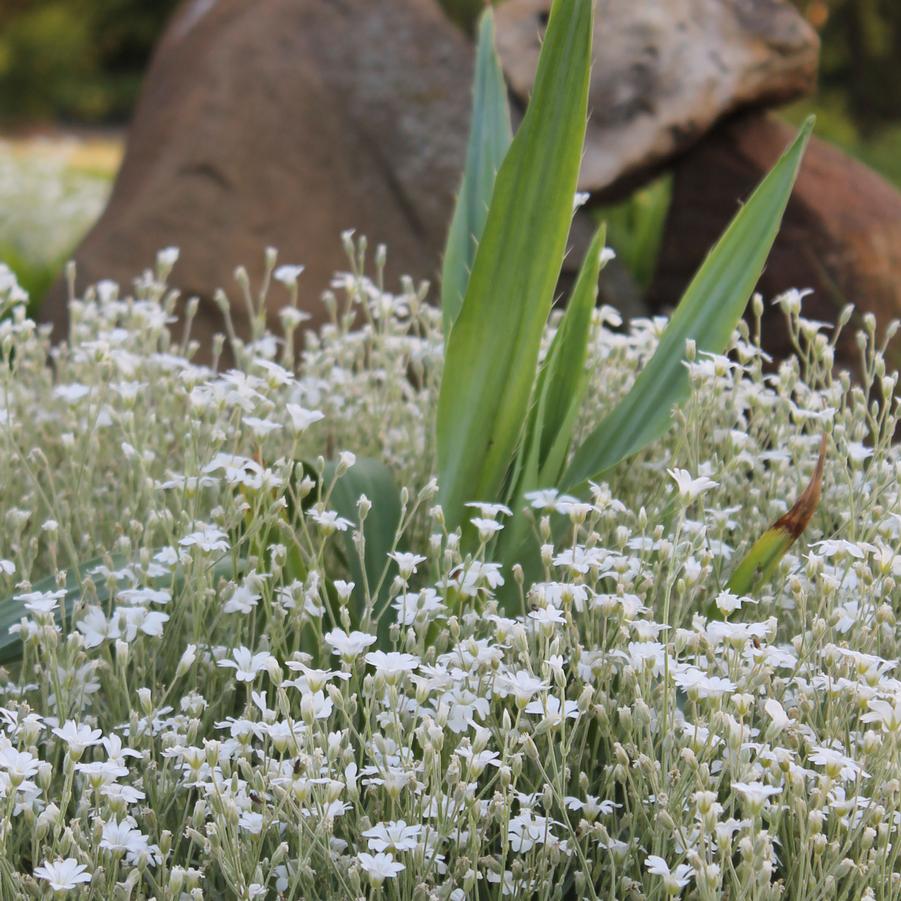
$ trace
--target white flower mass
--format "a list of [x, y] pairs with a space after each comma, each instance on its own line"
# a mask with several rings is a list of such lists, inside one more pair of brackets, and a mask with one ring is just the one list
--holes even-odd
[[[29, 319], [12, 273], [0, 266], [0, 593], [9, 634], [0, 635], [1, 897], [194, 898], [655, 899], [899, 898], [901, 799], [901, 455], [893, 441], [898, 409], [879, 334], [865, 322], [859, 380], [832, 371], [835, 335], [804, 324], [799, 291], [781, 302], [799, 356], [769, 365], [751, 327], [740, 325], [727, 355], [701, 355], [688, 369], [693, 389], [674, 428], [650, 447], [569, 496], [542, 485], [516, 511], [492, 498], [472, 498], [464, 532], [448, 532], [437, 495], [433, 422], [443, 358], [441, 313], [410, 280], [393, 295], [356, 269], [336, 276], [328, 324], [302, 338], [294, 331], [302, 316], [279, 316], [285, 333], [269, 334], [259, 314], [249, 341], [230, 340], [228, 366], [199, 363], [197, 346], [180, 324], [181, 300], [163, 281], [177, 254], [170, 248], [130, 295], [110, 283], [71, 303], [71, 340], [51, 350], [45, 331]], [[622, 321], [605, 307], [594, 316], [580, 432], [587, 435], [628, 389], [656, 346], [662, 321]], [[771, 579], [742, 597], [725, 589], [730, 573], [754, 540], [789, 508], [810, 477], [823, 429], [829, 443], [821, 507]], [[384, 463], [398, 486], [395, 533], [376, 539], [385, 496], [352, 480]], [[494, 554], [522, 516], [529, 539], [515, 561]], [[292, 296], [301, 266], [276, 267], [272, 291]]]

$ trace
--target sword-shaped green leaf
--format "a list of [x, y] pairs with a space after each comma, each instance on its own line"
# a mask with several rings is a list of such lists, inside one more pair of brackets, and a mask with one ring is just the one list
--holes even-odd
[[587, 382], [585, 366], [592, 315], [598, 294], [598, 279], [602, 267], [601, 254], [605, 246], [606, 226], [600, 225], [583, 260], [577, 280], [558, 328], [538, 373], [531, 408], [511, 479], [509, 497], [516, 513], [525, 493], [540, 487], [556, 486], [568, 448], [573, 427]]
[[689, 393], [689, 378], [684, 364], [686, 341], [692, 338], [698, 351], [723, 353], [762, 272], [790, 196], [813, 125], [811, 116], [790, 146], [733, 219], [692, 280], [662, 336], [655, 354], [638, 376], [631, 390], [579, 447], [562, 480], [562, 488], [571, 489], [599, 475], [660, 437], [670, 426], [673, 408]]
[[561, 267], [571, 220], [585, 133], [593, 19], [593, 0], [555, 0], [540, 56], [533, 93], [526, 115], [499, 170], [483, 236], [479, 244], [462, 308], [449, 337], [437, 414], [437, 448], [441, 502], [449, 528], [459, 526], [467, 500], [498, 500], [528, 412], [540, 344]]
[[586, 360], [593, 312], [597, 301], [599, 276], [604, 264], [602, 260], [606, 237], [606, 224], [602, 224], [597, 230], [584, 259], [575, 285], [544, 365], [539, 372], [536, 393], [546, 395], [543, 419], [538, 429], [540, 437], [539, 466], [539, 484], [531, 487], [551, 487], [557, 484], [569, 449], [572, 432], [587, 384]]
[[[538, 488], [555, 486], [566, 459], [573, 429], [587, 382], [585, 365], [591, 328], [591, 320], [597, 297], [599, 276], [603, 265], [601, 255], [605, 245], [606, 225], [600, 225], [583, 260], [577, 280], [537, 378], [532, 408], [511, 479], [509, 497], [513, 515], [498, 539], [496, 557], [508, 567], [520, 562], [530, 582], [540, 574], [540, 553], [523, 509], [526, 493]], [[502, 605], [508, 609], [516, 587], [512, 583], [500, 594]]]
[[463, 303], [478, 243], [483, 233], [497, 173], [512, 139], [512, 133], [506, 86], [494, 43], [494, 25], [493, 14], [490, 8], [483, 13], [480, 21], [474, 73], [472, 117], [464, 173], [448, 235], [442, 267], [441, 295], [445, 340], [448, 335]]

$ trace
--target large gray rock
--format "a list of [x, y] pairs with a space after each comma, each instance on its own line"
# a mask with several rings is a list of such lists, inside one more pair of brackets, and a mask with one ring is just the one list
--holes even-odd
[[[240, 0], [191, 0], [180, 7], [155, 54], [128, 136], [126, 155], [106, 211], [76, 252], [79, 285], [110, 277], [128, 285], [163, 246], [178, 245], [182, 252], [171, 279], [186, 295], [199, 294], [198, 338], [222, 329], [221, 316], [210, 299], [216, 287], [233, 287], [233, 267], [242, 262], [259, 278], [265, 246], [279, 247], [281, 261], [306, 264], [300, 285], [304, 305], [317, 316], [322, 310], [319, 298], [335, 271], [348, 268], [338, 234], [349, 227], [389, 246], [388, 278], [435, 276], [465, 152], [473, 51], [468, 39], [444, 17], [436, 0], [268, 0], [264, 5]], [[44, 317], [62, 326], [66, 313], [65, 291], [59, 284], [41, 311]], [[240, 329], [243, 303], [232, 305]]]
[[[624, 191], [697, 141], [721, 117], [739, 108], [783, 102], [810, 92], [815, 84], [819, 45], [817, 35], [794, 7], [784, 0], [669, 0], [643, 3], [632, 0], [598, 0], [587, 143], [580, 181], [581, 190], [613, 195]], [[512, 91], [524, 102], [531, 90], [550, 0], [506, 0], [497, 11], [499, 53]]]

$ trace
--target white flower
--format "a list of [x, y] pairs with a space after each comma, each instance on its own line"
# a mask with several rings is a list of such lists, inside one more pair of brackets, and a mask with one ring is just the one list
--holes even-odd
[[816, 765], [823, 766], [830, 777], [834, 779], [840, 778], [845, 781], [852, 781], [859, 777], [868, 778], [869, 774], [865, 772], [859, 764], [852, 758], [832, 748], [820, 747], [814, 747], [808, 759]]
[[356, 857], [363, 870], [367, 873], [374, 884], [380, 884], [387, 878], [394, 878], [397, 874], [405, 869], [405, 865], [394, 861], [393, 854], [381, 852], [374, 855], [361, 851]]
[[113, 851], [126, 852], [145, 849], [147, 845], [147, 838], [135, 827], [134, 823], [125, 818], [121, 823], [112, 819], [103, 825], [100, 847]]
[[695, 874], [694, 870], [690, 865], [680, 864], [672, 871], [664, 859], [656, 855], [649, 855], [644, 862], [650, 873], [662, 877], [668, 893], [677, 894], [687, 885]]
[[533, 701], [525, 707], [525, 713], [544, 717], [545, 723], [549, 726], [559, 726], [565, 719], [576, 719], [579, 715], [578, 705], [576, 701], [566, 700], [562, 708], [560, 700], [556, 695], [550, 695], [546, 698]]
[[326, 719], [332, 714], [333, 704], [330, 698], [326, 698], [323, 690], [312, 692], [303, 684], [303, 679], [299, 678], [292, 683], [302, 692], [301, 703], [301, 711], [302, 717], [306, 722], [310, 719]]
[[772, 729], [774, 733], [780, 732], [790, 725], [790, 720], [781, 703], [777, 700], [771, 698], [766, 701], [764, 705], [764, 710], [772, 721]]
[[0, 559], [0, 573], [11, 576], [15, 573], [16, 567], [14, 563], [7, 559]]
[[336, 628], [325, 635], [324, 639], [332, 649], [333, 653], [342, 657], [345, 661], [350, 662], [358, 656], [368, 647], [376, 641], [376, 636], [365, 633], [354, 631], [349, 634], [340, 629]]
[[492, 519], [488, 519], [483, 517], [473, 517], [470, 521], [472, 524], [478, 530], [480, 541], [484, 543], [488, 541], [495, 535], [503, 529], [503, 525]]
[[243, 423], [250, 428], [256, 438], [264, 438], [273, 432], [280, 430], [283, 427], [282, 424], [269, 419], [255, 417], [247, 415], [243, 417]]
[[306, 267], [302, 265], [290, 265], [284, 264], [277, 267], [272, 276], [278, 281], [288, 287], [293, 286]]
[[479, 515], [484, 518], [494, 520], [500, 515], [511, 516], [512, 512], [508, 506], [498, 503], [468, 502], [464, 506], [479, 510]]
[[561, 611], [554, 607], [548, 606], [549, 607], [540, 608], [530, 611], [528, 617], [541, 625], [565, 624], [566, 620]]
[[674, 672], [673, 677], [676, 684], [690, 695], [700, 698], [716, 697], [734, 692], [737, 687], [736, 683], [724, 677], [716, 676], [711, 676], [693, 667], [687, 666], [680, 671]]
[[74, 890], [79, 884], [91, 882], [92, 875], [86, 872], [87, 867], [80, 863], [74, 858], [67, 858], [51, 862], [45, 861], [43, 865], [34, 869], [34, 875], [49, 882], [52, 890], [56, 892], [64, 892]]
[[405, 851], [414, 850], [418, 843], [417, 838], [423, 828], [419, 825], [412, 825], [408, 826], [404, 820], [379, 823], [362, 833], [363, 837], [368, 838], [368, 848], [377, 852], [392, 851]]
[[92, 729], [86, 725], [77, 723], [71, 719], [66, 721], [62, 727], [54, 728], [51, 732], [66, 744], [71, 754], [75, 757], [79, 757], [85, 749], [99, 743], [103, 732], [99, 729]]
[[866, 544], [858, 544], [842, 539], [828, 539], [811, 544], [811, 548], [820, 548], [819, 552], [821, 556], [829, 558], [836, 556], [841, 556], [846, 554], [856, 559], [864, 559], [867, 551], [873, 548]]
[[98, 787], [113, 782], [119, 778], [128, 775], [128, 768], [115, 761], [94, 761], [87, 763], [76, 763], [76, 771], [84, 775], [92, 787]]
[[555, 822], [544, 816], [537, 815], [528, 809], [511, 818], [508, 824], [508, 836], [511, 848], [518, 853], [527, 853], [537, 844], [553, 844], [557, 840], [551, 829]]
[[222, 608], [224, 613], [236, 613], [247, 614], [251, 613], [261, 599], [261, 595], [256, 590], [260, 583], [258, 579], [247, 578], [242, 584], [235, 587], [231, 595]]
[[534, 509], [550, 510], [554, 508], [559, 492], [555, 489], [542, 489], [540, 490], [532, 491], [525, 493], [525, 498]]
[[113, 640], [122, 636], [118, 622], [118, 617], [108, 620], [100, 606], [92, 605], [87, 608], [84, 616], [77, 622], [76, 627], [83, 635], [85, 647], [89, 649], [99, 646], [105, 640]]
[[179, 247], [174, 246], [170, 246], [160, 250], [157, 254], [157, 262], [162, 266], [166, 268], [171, 268], [178, 260], [180, 253]]
[[710, 489], [718, 486], [718, 483], [705, 476], [701, 476], [697, 478], [693, 478], [688, 470], [676, 468], [667, 470], [668, 474], [673, 478], [677, 485], [678, 491], [683, 500], [692, 501], [701, 494]]
[[101, 742], [107, 753], [109, 760], [123, 764], [128, 756], [139, 759], [143, 758], [143, 753], [132, 748], [123, 745], [121, 738], [117, 735], [113, 733], [108, 736], [103, 738]]
[[158, 611], [149, 611], [143, 607], [120, 607], [117, 612], [124, 623], [124, 629], [123, 636], [126, 642], [131, 642], [136, 638], [139, 631], [146, 635], [160, 637], [163, 632], [163, 626], [169, 619], [169, 615]]
[[419, 564], [426, 561], [426, 557], [415, 553], [403, 552], [392, 552], [387, 555], [397, 563], [401, 578], [407, 581], [412, 574], [416, 573]]
[[591, 795], [587, 795], [584, 801], [576, 797], [570, 796], [566, 796], [564, 800], [568, 809], [582, 812], [587, 820], [594, 821], [599, 815], [608, 816], [612, 814], [623, 805], [608, 799], [602, 800], [595, 796]]
[[385, 652], [379, 650], [366, 654], [365, 661], [387, 677], [396, 677], [406, 672], [411, 672], [417, 668], [421, 662], [419, 658], [411, 654], [398, 652]]
[[262, 813], [251, 811], [244, 811], [240, 813], [238, 824], [240, 829], [253, 835], [259, 835], [262, 831], [264, 820]]
[[[611, 261], [616, 258], [616, 252], [610, 247], [605, 247], [600, 251], [599, 258], [599, 263], [602, 268], [606, 266]], [[621, 319], [618, 323], [615, 319], [620, 319], [615, 310], [616, 315], [612, 324], [617, 325], [621, 324]]]
[[66, 596], [66, 589], [60, 589], [55, 591], [32, 591], [15, 597], [15, 600], [23, 602], [25, 608], [31, 612], [38, 614], [49, 614], [58, 607], [58, 601]]
[[253, 360], [253, 365], [265, 371], [267, 382], [271, 388], [284, 387], [290, 385], [295, 381], [293, 373], [271, 360], [264, 357], [258, 357]]
[[236, 669], [236, 680], [243, 682], [253, 682], [258, 674], [276, 663], [275, 658], [267, 652], [260, 652], [255, 654], [248, 648], [242, 646], [232, 650], [232, 659], [221, 659], [216, 664], [221, 667], [230, 667]]
[[55, 387], [53, 391], [53, 395], [64, 400], [69, 404], [73, 404], [90, 394], [90, 388], [85, 385], [77, 383], [71, 383], [67, 384], [60, 384]]
[[894, 733], [901, 731], [901, 694], [896, 694], [892, 702], [874, 698], [869, 700], [870, 711], [861, 717], [863, 722], [880, 723], [884, 731]]
[[21, 752], [12, 747], [0, 748], [0, 768], [6, 773], [14, 787], [19, 786], [25, 779], [30, 779], [37, 774], [41, 763], [39, 759], [27, 752]]
[[278, 313], [280, 319], [283, 327], [286, 331], [295, 329], [303, 322], [312, 318], [310, 314], [306, 312], [291, 306], [285, 306], [280, 309]]
[[501, 565], [496, 563], [483, 563], [474, 560], [455, 568], [450, 574], [449, 584], [453, 585], [464, 597], [475, 597], [481, 590], [498, 588], [504, 584], [504, 579], [501, 573]]
[[188, 547], [197, 546], [200, 550], [210, 553], [216, 551], [225, 552], [229, 550], [229, 546], [226, 533], [219, 529], [205, 524], [200, 529], [185, 536], [179, 542], [180, 547]]
[[590, 192], [577, 192], [574, 194], [573, 203], [573, 212], [576, 212], [580, 208], [587, 203], [590, 198]]
[[324, 511], [313, 509], [306, 514], [318, 525], [328, 532], [338, 531], [342, 532], [346, 531], [354, 525], [350, 520], [339, 516], [337, 512], [329, 510]]
[[152, 603], [163, 605], [168, 604], [171, 599], [171, 591], [164, 589], [155, 589], [147, 587], [127, 589], [118, 592], [117, 598], [129, 604], [136, 605], [144, 605]]
[[761, 809], [770, 797], [782, 793], [782, 787], [772, 786], [757, 781], [748, 783], [742, 782], [733, 782], [731, 785], [732, 789], [742, 795], [754, 809]]
[[318, 421], [324, 419], [324, 414], [319, 411], [306, 409], [294, 403], [288, 403], [285, 406], [291, 420], [290, 425], [293, 431], [297, 433], [301, 433]]
[[848, 442], [847, 449], [848, 456], [855, 462], [861, 462], [867, 459], [873, 455], [873, 449], [867, 447], [860, 442]]
[[744, 603], [757, 603], [753, 598], [736, 595], [728, 589], [725, 589], [717, 595], [715, 602], [717, 607], [721, 613], [727, 615], [741, 608]]
[[548, 689], [548, 684], [526, 670], [519, 670], [513, 673], [507, 672], [499, 674], [497, 681], [497, 688], [504, 695], [513, 695], [518, 706], [525, 707], [535, 694]]
[[182, 654], [176, 669], [176, 677], [180, 677], [186, 673], [193, 665], [196, 660], [197, 644], [189, 643]]

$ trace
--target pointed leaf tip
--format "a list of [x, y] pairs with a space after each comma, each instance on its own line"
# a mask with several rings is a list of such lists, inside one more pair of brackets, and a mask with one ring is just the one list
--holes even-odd
[[727, 587], [736, 594], [745, 595], [757, 584], [762, 584], [771, 576], [779, 562], [808, 526], [819, 504], [821, 493], [827, 446], [827, 437], [824, 433], [821, 439], [816, 467], [806, 487], [791, 508], [761, 535], [735, 568]]
[[687, 340], [693, 340], [699, 352], [723, 353], [728, 348], [731, 336], [755, 288], [777, 234], [813, 127], [812, 116], [739, 211], [694, 276], [662, 335], [651, 361], [640, 371], [632, 388], [576, 450], [560, 483], [563, 490], [574, 490], [590, 479], [597, 478], [625, 458], [636, 453], [665, 433], [672, 423], [672, 410], [688, 396], [690, 383], [684, 355]]

